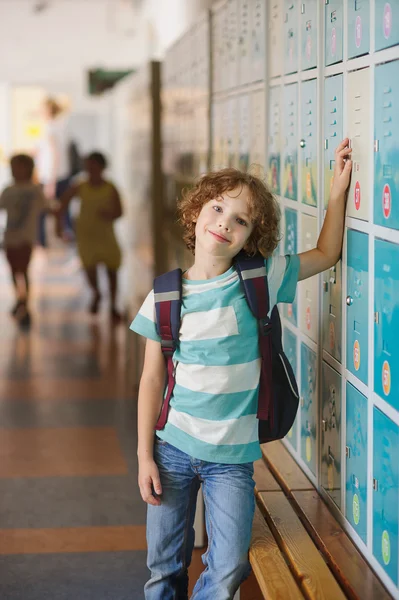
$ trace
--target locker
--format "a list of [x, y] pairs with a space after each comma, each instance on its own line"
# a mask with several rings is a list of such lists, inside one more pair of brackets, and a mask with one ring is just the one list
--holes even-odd
[[301, 64], [301, 69], [305, 70], [317, 67], [317, 0], [308, 0], [301, 3], [301, 37], [302, 41]]
[[342, 61], [343, 55], [343, 0], [325, 0], [325, 48], [326, 66]]
[[339, 508], [341, 505], [341, 376], [333, 369], [328, 364], [323, 361], [322, 370], [322, 399], [321, 444], [322, 448], [321, 465], [321, 482], [323, 487]]
[[348, 48], [348, 58], [352, 58], [363, 55], [369, 52], [370, 46], [370, 0], [348, 0], [348, 26], [347, 30]]
[[375, 73], [375, 98], [374, 167], [374, 223], [391, 228], [399, 229], [399, 185], [397, 174], [399, 166], [399, 60], [376, 66]]
[[294, 0], [284, 0], [284, 18], [283, 29], [284, 55], [284, 74], [290, 74], [298, 71], [298, 50], [299, 52], [298, 44], [299, 22], [299, 3]]
[[367, 385], [368, 367], [368, 254], [368, 235], [348, 228], [347, 235], [347, 295], [346, 299], [347, 315], [347, 368], [363, 382]]
[[[286, 208], [284, 213], [285, 217], [284, 253], [285, 254], [297, 254], [298, 250], [298, 213], [294, 210]], [[295, 297], [293, 304], [284, 304], [283, 310], [285, 318], [286, 318], [295, 325], [297, 325], [297, 298]]]
[[239, 161], [238, 168], [243, 171], [247, 171], [249, 164], [250, 138], [250, 117], [251, 113], [250, 98], [249, 93], [238, 97], [238, 111], [239, 115], [238, 128], [238, 141]]
[[398, 21], [399, 15], [399, 5], [397, 0], [392, 0], [391, 2], [387, 2], [384, 0], [375, 0], [375, 49], [380, 50], [395, 45], [399, 43], [399, 25]]
[[301, 457], [311, 470], [313, 474], [316, 474], [316, 430], [317, 408], [317, 398], [316, 394], [317, 386], [317, 374], [316, 353], [311, 350], [303, 341], [301, 344], [301, 395], [300, 399], [301, 413]]
[[367, 429], [367, 398], [348, 382], [346, 388], [346, 510], [346, 517], [363, 541], [367, 544], [367, 442], [368, 438]]
[[[285, 353], [293, 369], [295, 376], [297, 376], [297, 337], [292, 331], [285, 327], [283, 331], [283, 345]], [[287, 435], [287, 439], [293, 448], [297, 451], [297, 426], [298, 428], [297, 417], [291, 429]]]
[[250, 165], [252, 173], [263, 178], [264, 177], [265, 161], [265, 95], [264, 91], [258, 91], [253, 93], [252, 98], [252, 104], [250, 124], [251, 129], [250, 152]]
[[[316, 343], [318, 340], [318, 316], [319, 312], [318, 307], [318, 276], [314, 276], [300, 282], [298, 286], [300, 306], [299, 325], [300, 329]], [[309, 250], [316, 247], [317, 241], [317, 218], [302, 213], [301, 218], [301, 252]]]
[[267, 173], [269, 187], [274, 194], [281, 195], [281, 183], [280, 185], [281, 177], [281, 87], [276, 87], [270, 88], [269, 103], [269, 135], [268, 144], [269, 156], [268, 175]]
[[326, 78], [324, 87], [325, 91], [324, 98], [324, 207], [327, 208], [332, 182], [333, 174], [335, 163], [335, 150], [338, 144], [343, 138], [343, 77], [342, 74]]
[[301, 90], [302, 101], [301, 106], [300, 144], [300, 159], [302, 178], [302, 188], [301, 193], [302, 203], [317, 207], [317, 178], [318, 174], [317, 163], [317, 81], [314, 79], [302, 83]]
[[369, 131], [371, 116], [370, 112], [369, 69], [362, 69], [348, 74], [347, 84], [348, 90], [348, 136], [353, 149], [352, 156], [353, 164], [351, 182], [348, 194], [348, 200], [347, 215], [364, 220], [369, 220], [369, 184], [370, 154]]
[[237, 97], [232, 97], [227, 100], [227, 115], [228, 115], [226, 124], [227, 126], [227, 135], [228, 157], [228, 166], [236, 168], [238, 167], [238, 101]]
[[283, 72], [283, 22], [284, 6], [282, 0], [271, 0], [268, 4], [269, 8], [268, 21], [269, 34], [268, 55], [268, 69], [271, 78], [281, 76]]
[[399, 427], [378, 409], [374, 406], [373, 413], [374, 420], [373, 428], [373, 554], [395, 584], [398, 585], [398, 524], [399, 502], [398, 480], [399, 468], [398, 454], [399, 450]]
[[234, 88], [239, 84], [238, 55], [239, 12], [238, 0], [227, 0], [226, 14], [227, 38], [227, 49], [226, 53], [227, 69], [227, 76], [226, 89], [230, 90]]
[[374, 298], [374, 391], [399, 411], [399, 350], [398, 346], [399, 322], [399, 246], [383, 240], [375, 239], [375, 275]]
[[239, 84], [242, 85], [248, 84], [252, 79], [251, 35], [252, 17], [252, 3], [248, 0], [239, 0], [239, 25], [238, 48], [238, 56]]
[[233, 131], [230, 128], [230, 123], [231, 119], [230, 115], [231, 109], [229, 106], [230, 100], [225, 100], [220, 102], [220, 108], [221, 130], [222, 137], [221, 150], [222, 165], [225, 167], [229, 166], [229, 152], [230, 146], [233, 142], [231, 136], [233, 132], [234, 135], [234, 124], [232, 125]]
[[266, 54], [265, 49], [265, 41], [266, 37], [265, 32], [265, 18], [266, 4], [261, 0], [254, 0], [252, 10], [252, 45], [251, 49], [252, 71], [252, 81], [263, 81], [265, 77], [265, 58]]
[[342, 264], [340, 260], [336, 265], [323, 273], [323, 285], [322, 289], [323, 299], [323, 349], [341, 363], [342, 323]]
[[298, 163], [297, 141], [298, 121], [298, 83], [284, 86], [284, 92], [283, 105], [284, 109], [283, 120], [283, 138], [284, 142], [283, 153], [283, 195], [292, 200], [297, 200]]

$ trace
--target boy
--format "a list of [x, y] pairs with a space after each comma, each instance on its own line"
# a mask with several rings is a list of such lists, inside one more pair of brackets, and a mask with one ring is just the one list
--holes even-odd
[[339, 260], [342, 245], [346, 197], [351, 171], [349, 140], [345, 139], [337, 148], [335, 156], [336, 164], [328, 211], [315, 249], [291, 257], [271, 256], [278, 242], [279, 211], [276, 202], [264, 183], [255, 177], [230, 169], [208, 174], [182, 200], [179, 207], [185, 242], [194, 254], [194, 264], [184, 273], [179, 345], [174, 353], [175, 383], [166, 426], [154, 436], [154, 429], [162, 404], [165, 379], [164, 361], [154, 321], [154, 295], [150, 293], [130, 328], [147, 338], [144, 366], [140, 384], [138, 407], [138, 438], [139, 486], [143, 500], [148, 503], [147, 524], [148, 561], [151, 577], [145, 587], [145, 599], [187, 598], [187, 569], [190, 563], [194, 540], [193, 524], [197, 492], [201, 483], [205, 502], [208, 548], [203, 557], [205, 569], [195, 586], [192, 600], [230, 600], [250, 571], [248, 556], [254, 510], [253, 461], [261, 457], [257, 431], [256, 411], [260, 369], [257, 324], [246, 302], [237, 273], [232, 263], [234, 256], [243, 249], [252, 254], [259, 250], [266, 258], [271, 309], [277, 302], [293, 302], [297, 281], [327, 270]]
[[34, 161], [30, 156], [23, 154], [16, 154], [11, 159], [11, 168], [14, 184], [4, 189], [0, 198], [0, 208], [7, 211], [7, 224], [4, 237], [4, 246], [11, 271], [16, 295], [16, 303], [12, 310], [13, 315], [21, 316], [21, 325], [30, 325], [30, 315], [28, 309], [29, 283], [28, 271], [33, 245], [36, 239], [39, 215], [48, 207], [48, 203], [43, 193], [40, 185], [35, 185], [32, 180], [34, 168]]

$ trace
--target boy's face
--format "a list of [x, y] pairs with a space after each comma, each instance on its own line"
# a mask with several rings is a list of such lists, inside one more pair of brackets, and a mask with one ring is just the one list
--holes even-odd
[[17, 160], [15, 161], [11, 161], [11, 169], [12, 175], [15, 181], [29, 181], [32, 177], [32, 173], [30, 168], [22, 161]]
[[219, 198], [211, 200], [203, 206], [197, 219], [195, 231], [196, 239], [196, 250], [200, 249], [216, 257], [221, 257], [231, 259], [244, 247], [253, 229], [249, 214], [248, 202], [249, 196], [248, 188], [244, 185], [232, 190], [224, 192]]
[[85, 169], [89, 176], [95, 177], [99, 177], [101, 176], [104, 169], [103, 168], [96, 160], [89, 159], [85, 159]]

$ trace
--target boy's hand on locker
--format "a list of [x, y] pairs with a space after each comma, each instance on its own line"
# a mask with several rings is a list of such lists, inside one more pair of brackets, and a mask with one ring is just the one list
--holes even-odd
[[162, 493], [162, 488], [158, 468], [154, 460], [147, 459], [143, 461], [139, 461], [139, 469], [138, 482], [142, 499], [147, 503], [156, 506], [160, 505], [161, 501], [159, 497]]
[[338, 146], [335, 151], [335, 164], [332, 187], [330, 193], [330, 201], [336, 201], [345, 197], [349, 186], [351, 176], [352, 164], [350, 157], [352, 150], [349, 145], [349, 139], [345, 138]]

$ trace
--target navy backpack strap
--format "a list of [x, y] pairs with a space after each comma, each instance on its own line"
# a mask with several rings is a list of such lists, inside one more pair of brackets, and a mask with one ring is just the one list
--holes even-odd
[[167, 371], [167, 388], [160, 415], [157, 422], [155, 429], [159, 430], [163, 429], [167, 421], [169, 405], [175, 383], [175, 376], [173, 360], [173, 354], [179, 340], [180, 319], [182, 290], [182, 273], [181, 269], [176, 269], [155, 278], [154, 283], [154, 296], [156, 315], [156, 323], [157, 331], [161, 339], [161, 348], [165, 360]]
[[259, 340], [259, 345], [262, 361], [260, 380], [257, 418], [264, 420], [272, 419], [273, 415], [272, 394], [272, 353], [271, 322], [268, 315], [270, 307], [269, 290], [264, 256], [258, 254], [254, 256], [249, 256], [242, 251], [235, 258], [234, 262], [242, 284], [248, 304], [251, 310], [258, 322]]

